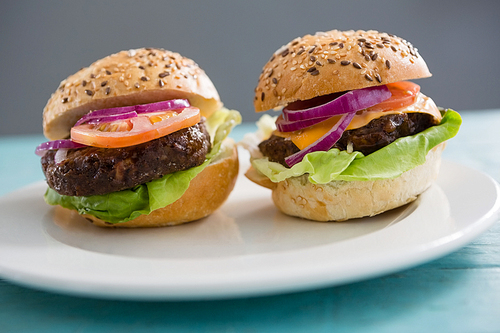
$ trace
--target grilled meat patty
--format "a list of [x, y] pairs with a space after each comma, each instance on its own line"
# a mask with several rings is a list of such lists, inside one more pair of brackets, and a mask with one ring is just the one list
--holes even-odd
[[[420, 132], [434, 125], [434, 119], [431, 115], [422, 113], [405, 113], [401, 114], [391, 114], [373, 120], [364, 127], [351, 130], [345, 131], [342, 136], [332, 148], [337, 148], [340, 150], [347, 150], [348, 143], [352, 143], [352, 151], [359, 151], [366, 155], [368, 155], [379, 149], [384, 147], [401, 137], [410, 136]], [[269, 158], [270, 161], [277, 162], [285, 166], [289, 166], [285, 163], [285, 158], [299, 151], [299, 149], [291, 140], [273, 135], [267, 140], [265, 140], [259, 144], [259, 148], [263, 155]]]
[[198, 166], [205, 161], [205, 157], [211, 148], [210, 138], [203, 119], [200, 123], [146, 143], [122, 148], [105, 148], [89, 147], [78, 149], [69, 149], [66, 158], [57, 165], [54, 159], [56, 151], [49, 151], [41, 158], [42, 168], [49, 186], [60, 194], [71, 196], [84, 196], [99, 195], [126, 189], [160, 178], [164, 175]]

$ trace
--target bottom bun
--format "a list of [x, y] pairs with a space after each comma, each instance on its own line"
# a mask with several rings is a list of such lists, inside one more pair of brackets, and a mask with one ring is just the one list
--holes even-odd
[[109, 223], [90, 215], [82, 215], [87, 219], [97, 226], [106, 227], [151, 227], [172, 226], [200, 219], [209, 215], [221, 206], [225, 201], [233, 189], [236, 181], [239, 169], [238, 153], [234, 141], [230, 139], [226, 139], [223, 143], [220, 154], [200, 173], [191, 181], [189, 187], [181, 198], [166, 207], [155, 210], [148, 215], [142, 215], [132, 220], [126, 222], [114, 224]]
[[[415, 200], [417, 196], [426, 190], [438, 176], [441, 159], [441, 154], [445, 146], [444, 142], [431, 150], [428, 154], [425, 163], [406, 172], [396, 178], [371, 181], [335, 181], [325, 184], [313, 184], [309, 182], [307, 175], [287, 179], [272, 186], [272, 197], [276, 206], [285, 214], [316, 221], [344, 221], [350, 219], [376, 215], [395, 208], [402, 206]], [[269, 184], [251, 176], [255, 174], [252, 170], [245, 174], [251, 180], [263, 186], [270, 188]]]

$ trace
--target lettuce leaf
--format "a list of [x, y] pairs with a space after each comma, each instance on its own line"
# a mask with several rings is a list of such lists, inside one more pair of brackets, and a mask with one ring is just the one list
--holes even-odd
[[157, 209], [162, 208], [174, 202], [182, 196], [189, 186], [191, 180], [207, 166], [210, 162], [216, 158], [220, 150], [222, 142], [228, 135], [234, 126], [241, 123], [241, 116], [238, 111], [221, 108], [207, 120], [207, 128], [212, 138], [212, 149], [207, 155], [204, 163], [196, 167], [168, 174], [159, 179], [125, 190], [107, 194], [82, 197], [61, 195], [49, 187], [44, 196], [46, 202], [51, 205], [59, 205], [69, 209], [77, 210], [81, 214], [88, 214], [113, 224], [129, 221], [143, 214], [148, 214]]
[[359, 152], [346, 153], [335, 148], [328, 151], [314, 152], [306, 155], [302, 161], [289, 168], [275, 162], [271, 162], [266, 158], [258, 158], [251, 161], [253, 167], [266, 176], [273, 182], [279, 182], [291, 177], [297, 177], [308, 173], [309, 182], [317, 184], [324, 184], [335, 180], [354, 181], [363, 181], [394, 178], [411, 169], [424, 163], [428, 152], [434, 147], [456, 135], [462, 122], [460, 115], [449, 108], [444, 114], [440, 124], [429, 128], [413, 136], [403, 137], [367, 156]]

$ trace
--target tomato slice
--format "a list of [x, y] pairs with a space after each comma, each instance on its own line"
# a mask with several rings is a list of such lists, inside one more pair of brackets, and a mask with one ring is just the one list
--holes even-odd
[[112, 148], [127, 147], [150, 141], [194, 125], [200, 121], [200, 109], [193, 107], [189, 107], [181, 110], [163, 111], [139, 114], [137, 117], [105, 123], [97, 124], [82, 124], [71, 129], [71, 140], [75, 142], [95, 147]]
[[400, 82], [391, 83], [386, 85], [392, 94], [390, 98], [374, 106], [367, 109], [367, 111], [379, 111], [394, 110], [402, 108], [410, 105], [416, 102], [417, 96], [420, 90], [420, 86], [412, 82], [408, 81], [398, 81]]

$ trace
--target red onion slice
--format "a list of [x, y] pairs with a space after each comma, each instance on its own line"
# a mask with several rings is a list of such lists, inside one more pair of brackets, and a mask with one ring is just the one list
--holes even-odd
[[160, 111], [166, 111], [179, 109], [183, 109], [191, 106], [187, 99], [174, 99], [172, 100], [168, 100], [155, 103], [137, 105], [135, 110], [139, 113], [146, 113]]
[[137, 106], [127, 106], [125, 107], [121, 107], [104, 109], [96, 110], [84, 115], [81, 119], [76, 122], [75, 127], [81, 125], [81, 124], [89, 122], [89, 120], [94, 120], [103, 117], [113, 116], [126, 113], [134, 112], [136, 107]]
[[283, 116], [281, 114], [276, 121], [276, 126], [278, 131], [283, 132], [290, 132], [300, 130], [314, 125], [327, 119], [331, 117], [328, 117], [316, 118], [298, 121], [288, 121], [284, 120]]
[[376, 105], [391, 97], [391, 93], [385, 85], [377, 86], [359, 89], [350, 91], [324, 104], [306, 109], [296, 110], [291, 110], [286, 107], [283, 110], [283, 116], [284, 120], [292, 122], [317, 118], [321, 118], [357, 111]]
[[347, 127], [353, 118], [356, 112], [351, 112], [343, 115], [339, 121], [334, 125], [330, 131], [329, 131], [319, 139], [310, 145], [296, 153], [285, 158], [285, 161], [289, 167], [291, 167], [301, 161], [306, 154], [316, 151], [326, 151], [330, 149], [340, 138]]
[[85, 123], [89, 123], [94, 124], [104, 122], [110, 122], [116, 120], [126, 119], [134, 117], [141, 113], [147, 113], [151, 112], [175, 110], [190, 107], [190, 102], [186, 99], [175, 99], [171, 100], [163, 101], [153, 103], [122, 107], [103, 109], [93, 111], [85, 115], [80, 119], [76, 123], [74, 126], [78, 126]]
[[72, 141], [68, 139], [63, 139], [65, 140], [57, 140], [45, 142], [36, 147], [35, 154], [39, 156], [44, 156], [45, 154], [48, 150], [54, 150], [63, 148], [72, 149], [87, 147], [86, 145], [80, 144]]
[[[133, 118], [138, 116], [137, 112], [136, 111], [132, 111], [130, 112], [124, 113], [105, 116], [98, 116], [94, 118], [90, 118], [85, 122], [88, 124], [96, 124], [112, 122], [118, 120], [123, 120]], [[77, 126], [76, 123], [75, 126]]]

